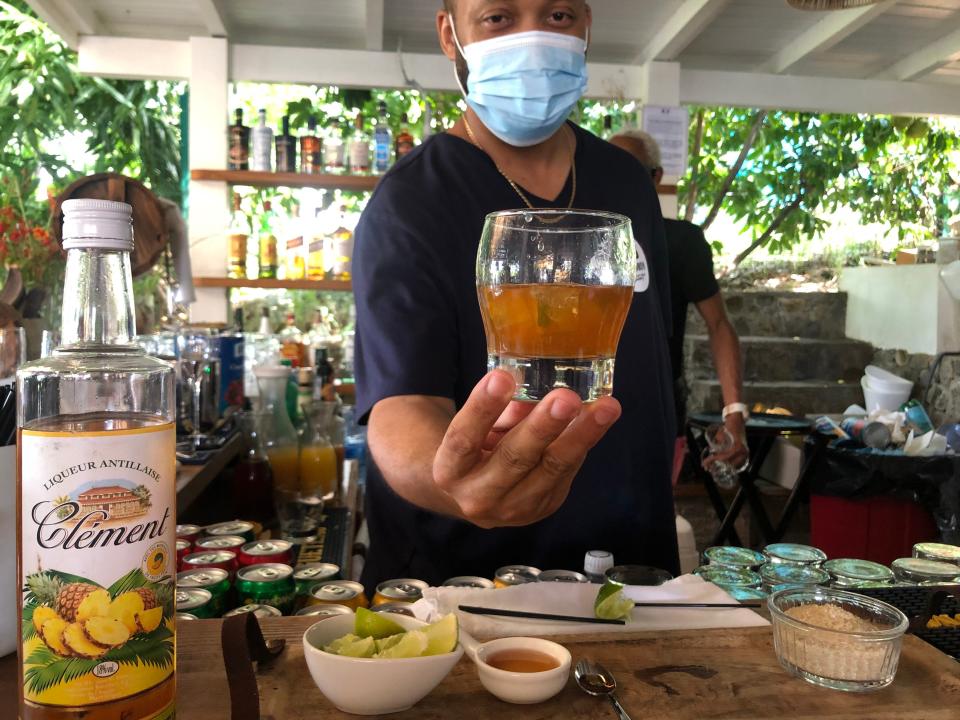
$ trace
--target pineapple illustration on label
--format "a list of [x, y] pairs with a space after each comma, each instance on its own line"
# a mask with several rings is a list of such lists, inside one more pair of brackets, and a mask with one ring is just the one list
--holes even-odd
[[140, 693], [168, 679], [174, 670], [174, 566], [172, 550], [175, 536], [174, 428], [167, 424], [124, 431], [63, 433], [26, 430], [22, 431], [22, 546], [24, 698], [40, 705], [77, 706], [120, 699]]

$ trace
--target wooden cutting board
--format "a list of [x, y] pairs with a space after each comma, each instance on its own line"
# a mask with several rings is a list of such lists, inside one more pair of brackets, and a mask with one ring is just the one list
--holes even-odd
[[[575, 661], [587, 657], [604, 663], [617, 677], [621, 702], [635, 720], [704, 720], [708, 718], [879, 719], [956, 719], [960, 714], [960, 664], [911, 635], [904, 639], [899, 672], [892, 686], [873, 693], [846, 693], [819, 688], [787, 674], [779, 665], [773, 651], [770, 627], [624, 634], [583, 635], [556, 638], [570, 649]], [[440, 686], [408, 712], [389, 716], [398, 720], [460, 718], [507, 720], [514, 718], [592, 718], [607, 720], [615, 716], [607, 701], [585, 695], [573, 681], [553, 700], [534, 706], [509, 705], [491, 696], [480, 684], [473, 665], [465, 656]], [[280, 658], [258, 670], [262, 717], [266, 720], [318, 720], [355, 717], [338, 712], [314, 686], [303, 659], [301, 636], [313, 619], [292, 617], [261, 621], [265, 637], [284, 637], [288, 644]], [[229, 697], [220, 647], [220, 620], [205, 620], [180, 624], [178, 642], [178, 720], [228, 720]]]

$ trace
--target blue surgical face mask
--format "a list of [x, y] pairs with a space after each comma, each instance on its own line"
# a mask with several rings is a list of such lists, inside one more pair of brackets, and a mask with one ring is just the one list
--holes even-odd
[[566, 34], [538, 31], [509, 34], [461, 46], [450, 18], [455, 42], [467, 64], [468, 71], [467, 86], [465, 90], [455, 69], [457, 82], [467, 102], [487, 128], [502, 141], [517, 147], [531, 146], [547, 140], [561, 126], [585, 90], [587, 82], [585, 53], [588, 41]]

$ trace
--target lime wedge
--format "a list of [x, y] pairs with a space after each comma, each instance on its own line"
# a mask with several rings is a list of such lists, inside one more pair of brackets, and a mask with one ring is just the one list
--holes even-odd
[[451, 613], [434, 623], [423, 628], [424, 633], [429, 641], [423, 655], [437, 655], [451, 652], [456, 648], [458, 641], [458, 622], [455, 614]]
[[417, 630], [411, 630], [400, 636], [400, 640], [388, 648], [374, 655], [375, 658], [385, 659], [396, 658], [411, 658], [421, 656], [427, 648], [428, 640], [426, 635], [423, 631]]
[[375, 639], [376, 649], [378, 653], [393, 647], [401, 641], [405, 634], [406, 633], [397, 633], [399, 634], [392, 635], [382, 639]]
[[377, 613], [362, 607], [356, 609], [355, 628], [355, 634], [360, 637], [372, 637], [376, 639], [380, 639], [404, 632], [404, 628], [394, 621], [385, 613]]
[[368, 658], [373, 657], [376, 651], [375, 640], [370, 637], [355, 640], [351, 643], [343, 645], [339, 650], [339, 655], [348, 657], [363, 658]]
[[595, 616], [604, 619], [629, 619], [634, 605], [634, 601], [624, 596], [621, 586], [613, 583], [606, 583], [601, 588], [597, 596], [594, 607]]
[[343, 647], [361, 639], [359, 636], [351, 633], [335, 639], [323, 648], [324, 651], [333, 654], [340, 654], [340, 649]]

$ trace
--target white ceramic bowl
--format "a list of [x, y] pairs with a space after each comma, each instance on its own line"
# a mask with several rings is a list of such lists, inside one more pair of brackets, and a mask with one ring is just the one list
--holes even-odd
[[[397, 712], [408, 709], [428, 694], [446, 677], [462, 656], [464, 648], [459, 644], [453, 652], [441, 655], [398, 659], [375, 659], [343, 657], [324, 652], [321, 648], [335, 639], [353, 631], [355, 619], [354, 614], [329, 617], [313, 625], [303, 634], [304, 655], [311, 675], [318, 688], [336, 707], [344, 712], [361, 715], [376, 715]], [[401, 615], [391, 615], [391, 619], [407, 629], [419, 628], [427, 624], [414, 618]]]
[[[493, 640], [479, 645], [473, 654], [481, 683], [488, 691], [503, 701], [519, 704], [530, 704], [542, 702], [554, 696], [564, 688], [570, 675], [571, 659], [570, 652], [561, 645], [544, 639], [528, 637], [510, 637]], [[538, 672], [516, 672], [498, 669], [488, 664], [485, 660], [499, 651], [525, 649], [549, 655], [557, 661], [558, 666], [549, 670]]]
[[870, 386], [878, 390], [883, 391], [894, 392], [911, 391], [914, 383], [895, 374], [873, 365], [868, 365], [865, 369], [865, 374], [869, 381]]
[[878, 389], [873, 386], [871, 378], [865, 375], [861, 380], [861, 385], [863, 390], [865, 402], [865, 408], [868, 413], [878, 410], [893, 411], [897, 410], [910, 398], [910, 387], [892, 392]]

